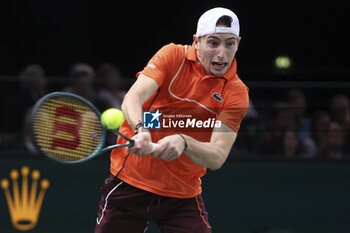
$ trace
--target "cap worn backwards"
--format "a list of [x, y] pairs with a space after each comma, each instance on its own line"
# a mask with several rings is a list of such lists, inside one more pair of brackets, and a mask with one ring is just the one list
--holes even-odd
[[[204, 13], [198, 20], [196, 36], [201, 37], [209, 34], [220, 33], [228, 33], [235, 34], [238, 38], [239, 36], [239, 30], [240, 30], [238, 17], [231, 10], [224, 8], [219, 7], [208, 10]], [[221, 16], [228, 16], [232, 19], [231, 22], [231, 27], [218, 27], [216, 24], [219, 18], [223, 17]]]

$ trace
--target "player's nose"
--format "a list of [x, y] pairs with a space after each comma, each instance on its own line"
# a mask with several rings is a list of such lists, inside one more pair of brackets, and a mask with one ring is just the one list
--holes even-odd
[[221, 60], [224, 59], [225, 54], [223, 46], [219, 46], [217, 49], [217, 53], [216, 54], [217, 58]]

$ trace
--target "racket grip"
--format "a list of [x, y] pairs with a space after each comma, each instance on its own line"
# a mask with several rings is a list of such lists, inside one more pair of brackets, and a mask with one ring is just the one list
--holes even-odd
[[149, 153], [153, 153], [159, 145], [156, 143], [151, 143], [152, 147], [151, 152]]

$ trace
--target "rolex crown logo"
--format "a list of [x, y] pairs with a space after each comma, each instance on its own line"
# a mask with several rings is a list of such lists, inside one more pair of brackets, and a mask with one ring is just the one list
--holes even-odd
[[[7, 201], [8, 207], [10, 213], [11, 219], [13, 225], [16, 229], [24, 231], [33, 229], [37, 223], [41, 207], [44, 197], [46, 189], [48, 189], [49, 185], [49, 181], [46, 179], [41, 180], [40, 184], [41, 188], [39, 193], [37, 193], [38, 189], [38, 183], [40, 176], [40, 172], [34, 169], [30, 175], [30, 169], [26, 166], [21, 167], [22, 183], [22, 187], [20, 191], [18, 179], [19, 177], [19, 172], [16, 170], [12, 170], [10, 173], [10, 177], [12, 181], [12, 190], [13, 188], [12, 196], [9, 188], [10, 184], [9, 179], [1, 179], [1, 186], [4, 190]], [[28, 182], [31, 176], [31, 185], [30, 190]]]

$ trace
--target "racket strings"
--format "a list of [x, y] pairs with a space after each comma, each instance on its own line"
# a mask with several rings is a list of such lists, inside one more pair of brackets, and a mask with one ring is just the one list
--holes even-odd
[[94, 153], [96, 151], [100, 144], [103, 132], [100, 123], [99, 117], [91, 108], [88, 104], [81, 100], [70, 96], [56, 96], [48, 99], [41, 104], [33, 118], [34, 122], [34, 136], [39, 147], [48, 156], [58, 160], [67, 161], [78, 161], [83, 159]]

